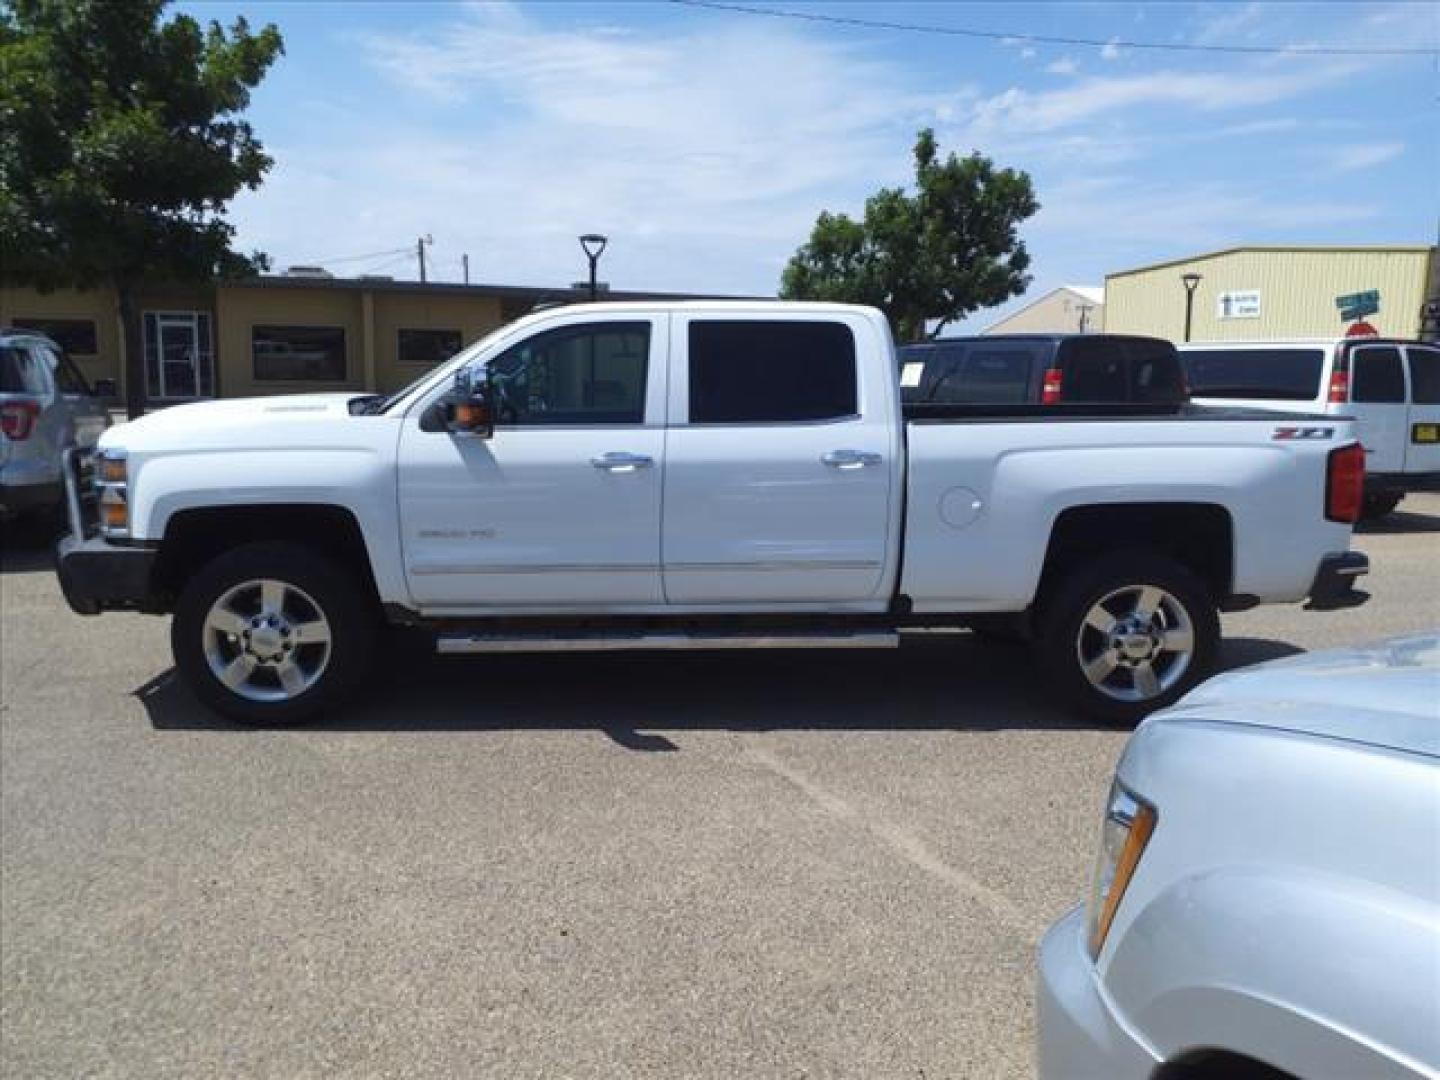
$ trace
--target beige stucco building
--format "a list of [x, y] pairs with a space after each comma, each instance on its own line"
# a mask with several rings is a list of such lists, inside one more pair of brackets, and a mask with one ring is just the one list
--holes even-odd
[[1104, 289], [1098, 287], [1084, 286], [1063, 286], [1053, 290], [1015, 311], [980, 332], [985, 335], [1020, 333], [1095, 333], [1105, 329]]
[[1342, 335], [1346, 328], [1336, 304], [1338, 297], [1373, 291], [1380, 293], [1380, 311], [1366, 318], [1383, 336], [1416, 337], [1421, 333], [1425, 304], [1440, 301], [1436, 283], [1436, 247], [1420, 245], [1359, 247], [1240, 247], [1114, 273], [1106, 277], [1105, 295], [1106, 331], [1145, 334], [1182, 341], [1185, 335], [1186, 275], [1200, 275], [1194, 289], [1191, 336], [1194, 341], [1308, 338]]
[[[139, 294], [148, 399], [157, 404], [213, 397], [337, 390], [388, 392], [403, 386], [468, 343], [542, 304], [586, 300], [585, 290], [486, 285], [430, 284], [367, 278], [266, 276], [194, 288], [150, 287]], [[113, 379], [124, 398], [123, 340], [114, 290], [39, 292], [21, 287], [0, 289], [0, 324], [46, 331], [66, 348], [90, 380]], [[605, 292], [608, 299], [681, 298], [678, 294]]]

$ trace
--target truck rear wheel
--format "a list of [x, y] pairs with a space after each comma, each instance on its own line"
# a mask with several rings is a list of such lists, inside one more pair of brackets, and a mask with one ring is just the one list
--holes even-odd
[[217, 557], [190, 580], [180, 597], [172, 625], [172, 649], [179, 672], [203, 702], [226, 717], [248, 724], [287, 724], [308, 721], [346, 698], [366, 673], [379, 620], [365, 593], [345, 571], [304, 546], [280, 541], [248, 544]]
[[1219, 617], [1206, 585], [1184, 565], [1151, 551], [1117, 552], [1076, 570], [1061, 581], [1043, 607], [1038, 648], [1052, 688], [1077, 711], [1108, 723], [1134, 724], [1150, 712], [1173, 703], [1211, 671], [1219, 646]]

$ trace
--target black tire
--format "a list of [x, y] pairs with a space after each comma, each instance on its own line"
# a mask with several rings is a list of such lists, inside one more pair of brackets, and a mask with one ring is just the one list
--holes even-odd
[[[1186, 566], [1150, 550], [1130, 550], [1107, 555], [1075, 569], [1056, 583], [1042, 602], [1037, 650], [1050, 687], [1072, 710], [1109, 724], [1133, 725], [1149, 713], [1174, 702], [1211, 672], [1218, 652], [1220, 629], [1215, 601], [1205, 583]], [[1088, 614], [1104, 599], [1121, 592], [1111, 603], [1122, 613], [1128, 601], [1122, 590], [1139, 589], [1153, 585], [1169, 597], [1157, 615], [1127, 640], [1162, 637], [1168, 621], [1171, 629], [1183, 633], [1183, 617], [1189, 620], [1191, 643], [1187, 662], [1174, 670], [1174, 682], [1165, 683], [1181, 653], [1161, 650], [1148, 660], [1137, 660], [1122, 649], [1112, 651], [1104, 647], [1109, 638], [1085, 624]], [[1120, 657], [1118, 664], [1103, 682], [1110, 692], [1096, 686], [1087, 676], [1081, 658], [1082, 647]], [[1157, 693], [1126, 701], [1112, 694], [1143, 694], [1135, 667], [1141, 663], [1157, 674]], [[1117, 621], [1117, 628], [1129, 620], [1128, 613]]]
[[[250, 725], [285, 725], [307, 722], [343, 702], [360, 684], [368, 672], [380, 622], [378, 610], [365, 587], [345, 569], [304, 546], [285, 542], [258, 542], [227, 551], [205, 566], [187, 583], [178, 601], [171, 629], [172, 650], [177, 669], [202, 702], [225, 717]], [[323, 662], [315, 657], [321, 646], [295, 642], [293, 655], [313, 670], [313, 682], [295, 695], [278, 700], [255, 700], [229, 688], [213, 670], [207, 648], [227, 650], [221, 658], [251, 650], [250, 643], [232, 635], [219, 635], [206, 627], [213, 605], [248, 583], [262, 580], [278, 581], [288, 587], [281, 605], [297, 625], [318, 613], [328, 626], [328, 640]], [[251, 693], [267, 692], [266, 681], [274, 672], [259, 672], [246, 684]], [[284, 693], [277, 676], [273, 676], [274, 693]], [[236, 603], [242, 603], [252, 594], [243, 588]], [[272, 659], [265, 659], [255, 666], [275, 668]], [[287, 660], [293, 654], [289, 641], [283, 646]]]
[[1374, 521], [1384, 518], [1395, 510], [1404, 497], [1402, 493], [1383, 492], [1366, 494], [1363, 499], [1360, 517], [1362, 521]]

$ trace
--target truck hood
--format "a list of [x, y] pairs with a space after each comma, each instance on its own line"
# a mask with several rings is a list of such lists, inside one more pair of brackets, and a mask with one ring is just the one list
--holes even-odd
[[1440, 633], [1428, 632], [1357, 647], [1329, 650], [1265, 663], [1210, 679], [1157, 719], [1205, 719], [1241, 723], [1363, 743], [1440, 758]]
[[297, 426], [351, 419], [348, 408], [348, 402], [366, 395], [356, 392], [340, 392], [231, 399], [191, 403], [157, 410], [132, 421], [109, 428], [100, 441], [101, 448], [122, 447], [128, 449], [158, 448], [182, 445], [194, 448], [215, 447], [242, 433], [253, 435], [272, 429], [294, 430]]

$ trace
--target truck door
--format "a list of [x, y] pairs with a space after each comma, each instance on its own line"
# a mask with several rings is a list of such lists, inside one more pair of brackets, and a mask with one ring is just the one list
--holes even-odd
[[1346, 411], [1357, 420], [1360, 438], [1366, 452], [1366, 468], [1369, 473], [1400, 473], [1404, 467], [1405, 444], [1408, 438], [1405, 375], [1399, 346], [1391, 344], [1357, 345], [1351, 349], [1350, 401]]
[[1410, 378], [1410, 399], [1404, 467], [1406, 473], [1440, 473], [1440, 347], [1410, 345], [1406, 347]]
[[488, 360], [497, 390], [496, 429], [490, 439], [423, 428], [421, 419], [429, 402], [420, 402], [405, 418], [399, 449], [399, 511], [406, 576], [414, 603], [429, 613], [469, 610], [661, 605], [660, 514], [668, 317], [587, 311], [559, 317]]
[[890, 364], [865, 366], [859, 358], [890, 349], [861, 316], [803, 314], [782, 318], [738, 313], [679, 313], [672, 320], [671, 425], [667, 432], [663, 535], [664, 589], [669, 604], [862, 604], [886, 597], [899, 453], [898, 412]]

